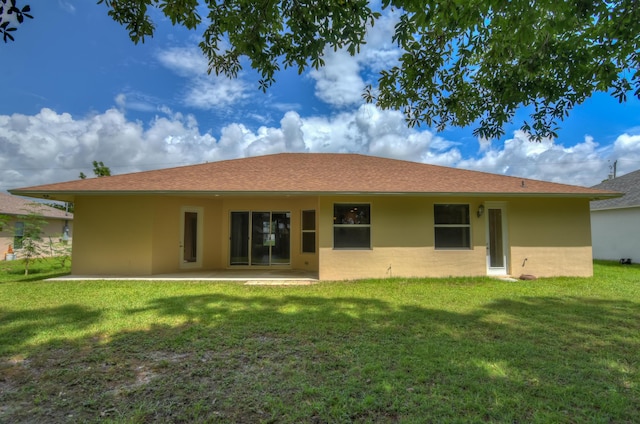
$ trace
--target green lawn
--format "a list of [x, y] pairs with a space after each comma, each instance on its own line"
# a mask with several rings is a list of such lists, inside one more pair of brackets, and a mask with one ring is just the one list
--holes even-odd
[[[15, 282], [38, 281], [43, 279], [56, 277], [69, 274], [70, 270], [70, 261], [59, 258], [40, 258], [33, 261], [29, 266], [29, 270], [28, 275], [25, 275], [25, 268], [24, 261], [20, 259], [12, 261], [0, 261], [0, 284], [7, 282]], [[0, 305], [4, 305], [3, 301]]]
[[326, 283], [309, 286], [247, 286], [236, 283], [176, 282], [68, 282], [14, 281], [20, 275], [0, 277], [0, 422], [235, 422], [314, 423], [387, 422], [634, 423], [640, 418], [640, 266], [601, 262], [595, 264], [595, 278], [564, 278], [511, 282], [480, 278], [369, 281]]

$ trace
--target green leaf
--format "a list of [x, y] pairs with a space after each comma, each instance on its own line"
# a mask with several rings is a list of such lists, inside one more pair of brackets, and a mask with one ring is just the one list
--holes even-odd
[[[534, 111], [522, 127], [536, 140], [556, 134], [557, 123], [596, 91], [608, 92], [623, 103], [630, 91], [640, 99], [639, 55], [640, 11], [636, 0], [553, 1], [437, 0], [381, 0], [382, 11], [394, 9], [398, 16], [391, 41], [402, 50], [398, 65], [380, 72], [377, 87], [366, 90], [362, 98], [383, 108], [402, 109], [409, 125], [434, 124], [438, 130], [477, 123], [473, 134], [486, 138], [501, 137], [519, 107], [534, 105]], [[127, 29], [133, 42], [138, 43], [156, 32], [148, 10], [158, 8], [174, 24], [193, 29], [202, 25], [198, 10], [208, 8], [207, 21], [200, 46], [209, 63], [208, 71], [236, 78], [244, 58], [264, 78], [257, 84], [263, 92], [274, 83], [280, 68], [296, 67], [299, 73], [324, 66], [323, 53], [329, 49], [344, 49], [352, 55], [359, 54], [367, 33], [383, 14], [366, 0], [272, 0], [257, 2], [253, 0], [131, 0], [127, 1], [97, 0], [108, 8], [108, 14]], [[619, 75], [634, 73], [635, 86], [620, 82]], [[221, 40], [229, 40], [229, 51], [220, 51]]]

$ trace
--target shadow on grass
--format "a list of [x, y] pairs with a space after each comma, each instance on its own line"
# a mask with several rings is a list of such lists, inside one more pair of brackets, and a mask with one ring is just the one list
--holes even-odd
[[[68, 271], [52, 272], [42, 272], [36, 271], [32, 272], [30, 271], [28, 275], [24, 275], [24, 271], [13, 273], [16, 277], [12, 277], [11, 282], [32, 282], [41, 281], [47, 279], [65, 276], [71, 273], [67, 270]], [[0, 284], [2, 284], [1, 280]]]
[[4, 261], [0, 262], [0, 284], [11, 282], [21, 282], [40, 281], [44, 279], [58, 277], [70, 274], [70, 264], [63, 265], [54, 258], [48, 258], [44, 259], [40, 258], [33, 261], [29, 268], [28, 275], [25, 275], [25, 270], [24, 260], [20, 259], [13, 261]]
[[[468, 314], [413, 306], [398, 307], [380, 300], [343, 297], [287, 296], [279, 297], [212, 294], [163, 298], [152, 301], [145, 308], [126, 311], [134, 319], [152, 311], [159, 317], [182, 317], [188, 323], [175, 327], [154, 324], [146, 331], [124, 332], [104, 338], [93, 337], [65, 346], [41, 346], [25, 353], [27, 361], [2, 360], [0, 391], [0, 421], [25, 422], [39, 421], [192, 422], [462, 422], [634, 422], [640, 407], [640, 339], [638, 333], [640, 305], [632, 302], [571, 298], [537, 297], [498, 300]], [[20, 332], [56, 331], [60, 325], [74, 325], [65, 321], [64, 309], [1, 315], [0, 340], [21, 346]], [[50, 314], [49, 328], [29, 328], [31, 314]], [[101, 318], [97, 311], [84, 311], [88, 318], [81, 326]], [[14, 330], [2, 333], [7, 325]]]
[[[100, 319], [101, 312], [92, 310], [79, 305], [71, 304], [53, 308], [41, 308], [24, 311], [10, 311], [0, 308], [0, 340], [3, 344], [0, 348], [0, 354], [4, 352], [11, 354], [29, 354], [28, 347], [32, 341], [42, 334], [64, 334], [69, 331], [78, 330], [86, 328]], [[9, 298], [7, 304], [11, 304]], [[59, 339], [64, 342], [64, 338]]]

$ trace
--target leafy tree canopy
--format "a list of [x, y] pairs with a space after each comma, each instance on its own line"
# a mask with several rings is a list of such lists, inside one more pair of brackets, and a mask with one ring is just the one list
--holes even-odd
[[[531, 116], [521, 127], [536, 139], [556, 135], [557, 126], [573, 108], [597, 92], [608, 92], [624, 103], [629, 93], [640, 99], [640, 2], [632, 0], [382, 0], [381, 8], [397, 10], [400, 16], [392, 39], [403, 52], [397, 64], [381, 72], [377, 84], [368, 87], [363, 97], [381, 107], [403, 110], [410, 125], [424, 123], [439, 130], [452, 126], [475, 125], [474, 135], [485, 138], [499, 138], [519, 107], [526, 107]], [[114, 20], [125, 26], [135, 44], [154, 34], [155, 26], [150, 17], [150, 9], [158, 9], [175, 24], [194, 30], [206, 20], [200, 46], [209, 62], [209, 72], [236, 78], [243, 57], [261, 74], [260, 89], [265, 90], [274, 83], [278, 70], [294, 66], [299, 72], [324, 66], [323, 53], [326, 49], [344, 49], [356, 55], [364, 42], [368, 27], [382, 15], [366, 0], [99, 0]], [[200, 11], [207, 13], [204, 20]]]
[[[98, 161], [100, 162], [94, 160], [92, 163], [94, 168], [93, 169], [94, 175], [97, 177], [111, 176], [111, 172], [110, 168], [105, 165], [102, 161]], [[79, 177], [81, 179], [86, 179], [86, 175], [82, 172], [80, 172]]]
[[98, 177], [111, 176], [111, 172], [110, 168], [105, 165], [102, 161], [93, 161], [92, 163], [94, 168], [93, 171], [97, 178]]
[[5, 43], [9, 41], [14, 41], [14, 37], [12, 33], [17, 30], [17, 25], [22, 24], [25, 18], [33, 19], [33, 17], [30, 13], [30, 6], [26, 5], [21, 8], [16, 5], [16, 0], [0, 0], [0, 33]]

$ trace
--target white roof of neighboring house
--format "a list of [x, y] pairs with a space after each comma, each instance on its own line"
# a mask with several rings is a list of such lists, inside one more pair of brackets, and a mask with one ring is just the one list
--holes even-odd
[[640, 207], [640, 170], [638, 170], [619, 177], [603, 181], [603, 182], [592, 187], [595, 189], [615, 191], [625, 193], [622, 197], [600, 200], [590, 202], [591, 210], [596, 210], [620, 208], [635, 207]]
[[37, 212], [41, 214], [45, 218], [51, 218], [71, 220], [73, 219], [73, 214], [44, 204], [35, 202], [32, 200], [11, 195], [4, 193], [0, 193], [0, 214], [15, 216], [20, 215], [26, 215], [33, 211], [35, 206]]

